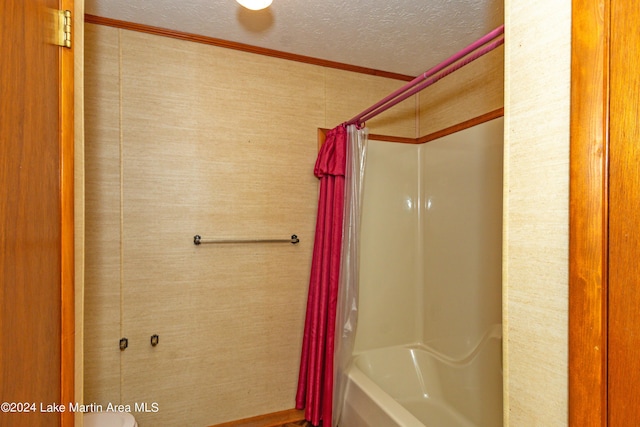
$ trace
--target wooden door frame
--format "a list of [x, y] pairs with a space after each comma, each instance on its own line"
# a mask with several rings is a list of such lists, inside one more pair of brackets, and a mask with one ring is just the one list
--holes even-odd
[[[75, 310], [74, 289], [75, 285], [74, 240], [74, 103], [74, 49], [73, 44], [71, 49], [59, 47], [60, 63], [59, 79], [60, 117], [60, 193], [61, 227], [60, 247], [61, 253], [61, 343], [61, 375], [60, 380], [61, 394], [61, 404], [65, 405], [68, 411], [61, 413], [61, 427], [70, 427], [74, 426], [74, 414], [68, 410], [70, 403], [75, 403], [74, 392], [75, 364]], [[60, 10], [70, 10], [75, 18], [74, 0], [60, 0]]]
[[569, 310], [569, 423], [570, 427], [607, 426], [607, 304], [608, 282], [608, 206], [609, 86], [610, 0], [572, 0], [570, 167]]

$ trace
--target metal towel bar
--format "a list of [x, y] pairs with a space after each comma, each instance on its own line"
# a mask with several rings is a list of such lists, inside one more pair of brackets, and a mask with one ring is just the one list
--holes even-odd
[[195, 235], [193, 239], [194, 245], [207, 244], [219, 244], [242, 243], [287, 243], [296, 244], [300, 241], [297, 235], [293, 234], [290, 239], [230, 239], [226, 240], [204, 239], [199, 235]]

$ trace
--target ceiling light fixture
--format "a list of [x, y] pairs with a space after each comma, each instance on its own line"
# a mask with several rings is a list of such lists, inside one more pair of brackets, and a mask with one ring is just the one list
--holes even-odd
[[272, 2], [272, 0], [236, 0], [239, 4], [248, 9], [253, 10], [261, 10], [266, 8], [270, 6]]

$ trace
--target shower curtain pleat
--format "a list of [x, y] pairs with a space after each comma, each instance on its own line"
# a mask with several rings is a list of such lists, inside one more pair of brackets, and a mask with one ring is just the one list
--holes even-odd
[[339, 126], [329, 131], [317, 158], [314, 173], [320, 180], [320, 185], [316, 229], [310, 279], [298, 385], [296, 397], [296, 408], [305, 410], [305, 418], [318, 427], [321, 421], [327, 426], [331, 426], [332, 410], [334, 348], [336, 309], [340, 274], [343, 222], [347, 134], [344, 126]]
[[345, 194], [340, 275], [335, 325], [334, 370], [332, 425], [323, 425], [323, 427], [337, 427], [341, 416], [348, 374], [351, 364], [355, 341], [358, 313], [359, 275], [360, 255], [359, 257], [361, 213], [365, 166], [368, 143], [368, 128], [358, 128], [354, 125], [347, 125], [347, 155], [345, 171]]

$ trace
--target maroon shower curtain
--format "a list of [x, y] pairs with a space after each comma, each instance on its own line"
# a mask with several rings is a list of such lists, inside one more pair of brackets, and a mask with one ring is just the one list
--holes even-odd
[[308, 297], [296, 403], [296, 409], [305, 409], [305, 418], [317, 427], [322, 420], [324, 427], [331, 427], [332, 406], [335, 320], [341, 260], [341, 251], [342, 243], [347, 135], [345, 126], [339, 126], [329, 131], [318, 155], [314, 171], [315, 175], [320, 179], [320, 188], [315, 238]]

